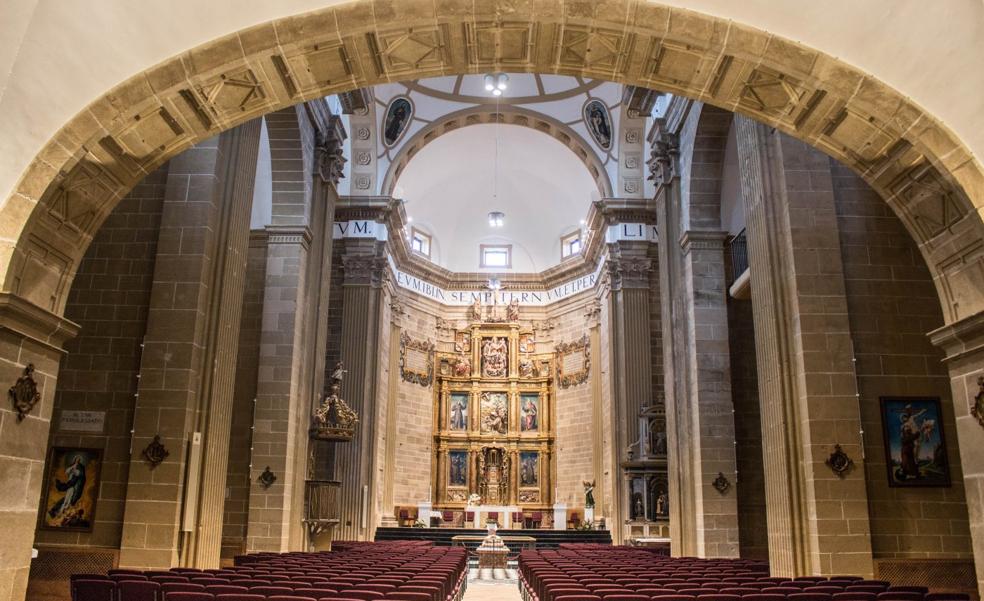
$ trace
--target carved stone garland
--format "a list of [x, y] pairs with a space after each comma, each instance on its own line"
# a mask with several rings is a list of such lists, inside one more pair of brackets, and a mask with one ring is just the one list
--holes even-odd
[[[434, 353], [435, 347], [433, 343], [428, 341], [418, 341], [411, 338], [405, 331], [400, 337], [400, 354], [399, 365], [402, 381], [418, 384], [424, 387], [428, 387], [433, 383], [434, 369]], [[411, 361], [412, 356], [424, 354], [423, 365], [419, 365], [419, 361]]]
[[[556, 355], [557, 385], [562, 388], [567, 388], [585, 383], [588, 379], [590, 371], [590, 353], [588, 336], [584, 335], [579, 340], [569, 343], [561, 343], [556, 346]], [[577, 360], [580, 365], [575, 369], [565, 366]]]

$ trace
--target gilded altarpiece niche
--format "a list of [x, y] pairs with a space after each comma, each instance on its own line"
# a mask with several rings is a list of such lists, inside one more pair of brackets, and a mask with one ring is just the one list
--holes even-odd
[[554, 436], [553, 393], [555, 354], [538, 353], [534, 333], [522, 329], [516, 320], [504, 323], [474, 322], [468, 329], [456, 331], [451, 352], [436, 352], [434, 445], [435, 451], [433, 478], [436, 508], [452, 510], [465, 508], [470, 498], [479, 497], [477, 505], [518, 506], [525, 510], [547, 510], [553, 505], [552, 488], [555, 477], [553, 454]]

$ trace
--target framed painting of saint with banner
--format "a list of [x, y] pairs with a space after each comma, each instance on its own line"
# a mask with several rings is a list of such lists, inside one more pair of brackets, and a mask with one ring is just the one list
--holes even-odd
[[51, 530], [91, 532], [93, 526], [102, 466], [102, 451], [98, 449], [55, 447], [50, 450], [48, 462], [48, 471], [44, 483], [40, 520], [40, 528]]
[[881, 397], [880, 402], [889, 485], [893, 487], [950, 487], [950, 476], [940, 402], [938, 398]]

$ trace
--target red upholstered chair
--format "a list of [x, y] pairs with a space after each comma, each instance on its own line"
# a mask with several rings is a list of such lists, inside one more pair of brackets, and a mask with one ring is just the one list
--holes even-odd
[[124, 580], [117, 583], [118, 601], [160, 601], [162, 598], [161, 584], [147, 580]]
[[579, 594], [559, 597], [554, 601], [602, 601], [602, 598], [596, 595], [584, 593]]
[[890, 586], [886, 592], [907, 592], [918, 593], [923, 595], [928, 594], [929, 590], [928, 587], [922, 586], [914, 586], [910, 585], [908, 586]]
[[129, 575], [146, 576], [142, 571], [133, 569], [125, 569], [117, 568], [115, 569], [111, 569], [107, 571], [107, 576], [112, 577], [118, 575]]
[[385, 593], [369, 590], [349, 589], [351, 590], [340, 591], [339, 596], [347, 598], [358, 599], [365, 601], [374, 601], [378, 599], [385, 599]]
[[262, 595], [266, 597], [281, 595], [289, 595], [293, 594], [293, 589], [288, 587], [266, 586], [259, 587], [253, 587], [249, 589], [249, 594]]
[[[673, 595], [660, 595], [651, 597], [652, 601], [695, 601], [696, 597], [689, 595], [684, 595], [677, 594]], [[768, 599], [770, 600], [761, 600], [764, 601], [783, 601], [781, 600]]]
[[180, 575], [174, 574], [169, 575], [150, 575], [150, 579], [161, 584], [170, 583], [186, 583], [190, 581], [187, 576]]
[[405, 509], [401, 509], [399, 512], [399, 526], [403, 527], [406, 526], [412, 526], [412, 522], [410, 516], [409, 511]]
[[442, 512], [442, 519], [443, 523], [447, 526], [447, 525], [454, 526], [454, 522], [455, 520], [453, 511], [446, 511], [448, 510]]
[[267, 601], [319, 601], [317, 598], [313, 597], [297, 595], [277, 595], [273, 596], [267, 597]]
[[859, 592], [875, 594], [876, 596], [887, 588], [880, 585], [872, 584], [853, 584], [845, 588], [845, 592]]
[[232, 594], [221, 594], [215, 596], [215, 601], [266, 601], [266, 597], [262, 595], [234, 593]]
[[161, 584], [162, 592], [166, 595], [172, 592], [205, 592], [205, 586], [200, 584], [185, 582], [168, 582]]
[[925, 596], [925, 601], [969, 601], [970, 597], [968, 594], [964, 593], [942, 592], [937, 593], [930, 593]]
[[832, 601], [876, 601], [877, 597], [877, 594], [873, 592], [846, 591], [838, 593], [832, 595]]
[[204, 592], [183, 592], [177, 592], [165, 593], [165, 601], [214, 601], [214, 595]]
[[511, 528], [522, 528], [524, 525], [524, 512], [511, 512]]
[[542, 512], [533, 512], [530, 520], [532, 528], [537, 529], [541, 527], [543, 516]]
[[826, 593], [821, 593], [801, 592], [787, 595], [787, 601], [831, 601], [831, 595]]
[[214, 595], [240, 593], [248, 593], [249, 589], [244, 586], [226, 584], [222, 585], [206, 585], [206, 591]]
[[922, 593], [897, 591], [888, 591], [877, 594], [877, 601], [924, 601], [924, 596]]
[[487, 520], [491, 522], [494, 522], [498, 526], [499, 515], [498, 512], [488, 512], [487, 516]]
[[714, 593], [709, 593], [705, 594], [697, 595], [697, 601], [741, 601], [741, 596], [732, 594]]
[[418, 592], [402, 591], [397, 590], [386, 594], [385, 600], [389, 601], [432, 601], [432, 597], [426, 593]]
[[569, 517], [567, 521], [567, 525], [569, 529], [573, 529], [577, 528], [580, 524], [580, 515], [576, 512], [572, 512]]
[[71, 583], [72, 597], [73, 601], [114, 601], [116, 593], [117, 587], [115, 582], [107, 578], [103, 580], [78, 579]]
[[747, 595], [741, 598], [744, 601], [785, 601], [785, 595], [781, 594], [765, 593], [759, 593], [751, 595]]

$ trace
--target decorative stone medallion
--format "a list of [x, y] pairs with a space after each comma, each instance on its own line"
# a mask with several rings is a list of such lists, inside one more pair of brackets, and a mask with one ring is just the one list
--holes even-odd
[[854, 465], [853, 461], [846, 453], [839, 444], [835, 444], [834, 450], [824, 463], [840, 478], [844, 478]]
[[14, 385], [9, 388], [8, 393], [10, 399], [17, 414], [17, 419], [20, 423], [40, 400], [41, 396], [33, 376], [35, 369], [34, 364], [28, 364], [24, 369], [23, 373], [17, 380]]
[[979, 387], [979, 391], [974, 398], [974, 403], [971, 409], [971, 413], [978, 421], [981, 426], [984, 427], [984, 376], [980, 376], [977, 381]]
[[730, 481], [724, 476], [723, 472], [719, 472], [719, 473], [715, 479], [712, 483], [712, 486], [722, 495], [726, 494], [726, 492], [730, 489], [731, 485]]
[[268, 465], [258, 478], [258, 482], [262, 485], [264, 489], [268, 489], [277, 479], [277, 478]]
[[150, 463], [151, 469], [155, 468], [169, 457], [169, 452], [161, 442], [160, 435], [155, 435], [153, 439], [142, 452], [143, 457]]

